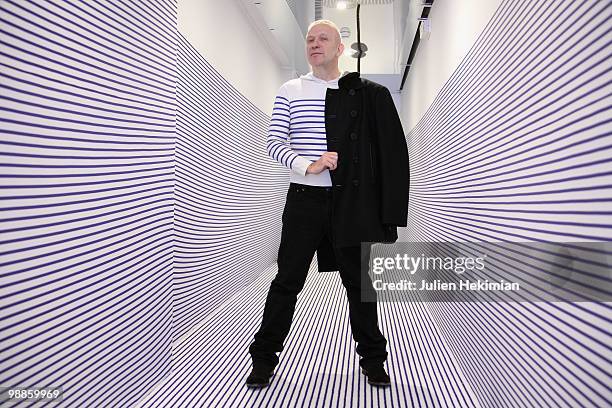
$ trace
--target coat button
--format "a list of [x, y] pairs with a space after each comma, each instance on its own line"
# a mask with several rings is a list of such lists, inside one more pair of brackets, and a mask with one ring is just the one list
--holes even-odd
[[356, 110], [352, 110], [350, 113], [350, 116], [354, 118], [356, 117], [358, 113], [357, 112]]
[[350, 139], [353, 141], [355, 141], [359, 138], [358, 137], [357, 133], [353, 132], [350, 135]]
[[348, 93], [350, 96], [354, 96], [355, 95], [355, 91], [354, 89], [350, 89], [348, 92]]
[[352, 181], [352, 182], [355, 187], [359, 186], [359, 180], [356, 179]]
[[357, 163], [359, 162], [359, 158], [358, 156], [354, 156], [353, 159], [353, 163]]

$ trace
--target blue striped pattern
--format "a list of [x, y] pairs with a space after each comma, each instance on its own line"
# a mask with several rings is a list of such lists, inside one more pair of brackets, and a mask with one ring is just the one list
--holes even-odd
[[424, 117], [408, 136], [412, 172], [410, 212], [411, 230], [405, 237], [414, 240], [490, 240], [595, 241], [612, 239], [611, 210], [612, 141], [610, 127], [610, 90], [611, 70], [608, 58], [610, 49], [611, 7], [608, 1], [533, 3], [508, 1], [503, 3], [495, 17], [440, 93]]
[[360, 373], [348, 318], [348, 304], [345, 290], [337, 273], [318, 273], [313, 262], [303, 292], [299, 295], [291, 329], [270, 387], [261, 391], [248, 389], [243, 384], [251, 366], [250, 357], [246, 351], [259, 324], [269, 284], [277, 270], [275, 265], [264, 272], [255, 283], [229, 299], [185, 340], [186, 344], [176, 356], [176, 370], [137, 406], [142, 407], [199, 407], [203, 406], [224, 407], [343, 407], [478, 406], [478, 402], [465, 375], [461, 371], [453, 354], [438, 333], [438, 329], [427, 307], [421, 303], [389, 303], [380, 305], [380, 328], [389, 340], [389, 371], [395, 382], [393, 388], [377, 389], [367, 384], [365, 376]]
[[[170, 373], [171, 363], [174, 169], [175, 171], [176, 3], [172, 1], [131, 2], [27, 1], [0, 1], [0, 180], [0, 283], [1, 289], [0, 386], [62, 386], [65, 395], [61, 407], [106, 406], [130, 406], [140, 399], [151, 386]], [[17, 406], [16, 401], [2, 406]]]
[[[260, 322], [265, 296], [273, 275], [288, 171], [266, 155], [268, 118], [221, 77], [176, 31], [176, 2], [168, 1], [51, 2], [6, 0], [0, 3], [1, 208], [0, 292], [0, 385], [32, 386], [60, 385], [66, 394], [62, 406], [126, 406], [185, 407], [189, 406], [478, 407], [552, 406], [569, 407], [603, 407], [611, 404], [611, 316], [609, 303], [452, 303], [392, 302], [379, 304], [381, 329], [389, 341], [388, 369], [395, 383], [389, 390], [372, 389], [358, 371], [344, 290], [336, 273], [318, 274], [313, 262], [272, 387], [262, 391], [247, 390], [243, 384], [250, 367], [247, 349]], [[609, 0], [532, 2], [507, 0], [502, 5], [424, 117], [407, 137], [411, 156], [410, 226], [401, 235], [410, 240], [607, 241], [612, 240], [610, 165], [610, 55], [611, 9]]]
[[291, 169], [296, 157], [300, 156], [312, 161], [318, 160], [323, 153], [327, 151], [327, 145], [324, 114], [325, 108], [325, 99], [297, 99], [291, 100], [284, 96], [278, 94], [275, 100], [268, 132], [267, 149], [269, 156]]
[[276, 259], [281, 227], [280, 215], [284, 202], [288, 179], [287, 170], [266, 155], [266, 135], [269, 118], [228, 83], [188, 42], [183, 36], [179, 34], [178, 49], [177, 123], [175, 207], [174, 215], [176, 240], [174, 271], [174, 341], [184, 336], [231, 296], [251, 282]]
[[[440, 92], [421, 121], [407, 136], [411, 163], [410, 227], [399, 237], [411, 241], [541, 241], [539, 242], [612, 241], [612, 183], [610, 114], [612, 74], [609, 62], [612, 21], [610, 1], [554, 2], [504, 1], [472, 49]], [[427, 303], [431, 315], [482, 405], [494, 407], [533, 406], [591, 407], [610, 406], [612, 318], [609, 303]], [[583, 252], [583, 262], [606, 260], [609, 272], [610, 253]], [[609, 295], [611, 276], [594, 281]], [[527, 271], [537, 265], [533, 258], [518, 256]], [[573, 274], [579, 283], [590, 283], [585, 275]]]
[[[221, 406], [446, 407], [500, 407], [533, 406], [590, 407], [610, 405], [610, 309], [606, 303], [456, 303], [392, 302], [379, 304], [380, 327], [389, 340], [389, 370], [395, 385], [387, 390], [371, 389], [359, 372], [348, 321], [346, 299], [337, 274], [317, 274], [313, 263], [304, 291], [299, 298], [294, 321], [271, 388], [254, 392], [243, 387], [251, 364], [246, 351], [260, 322], [265, 295], [276, 270], [273, 265], [255, 282], [223, 303], [186, 337], [176, 355], [176, 371], [141, 402], [143, 406]], [[609, 215], [609, 154], [606, 150], [609, 93], [609, 69], [605, 64], [605, 35], [610, 31], [608, 6], [603, 2], [539, 4], [505, 1], [457, 71], [442, 90], [423, 120], [407, 137], [411, 155], [412, 185], [409, 228], [401, 232], [404, 238], [420, 241], [437, 240], [586, 240], [585, 234], [601, 240], [610, 240]], [[581, 184], [554, 189], [555, 182]]]

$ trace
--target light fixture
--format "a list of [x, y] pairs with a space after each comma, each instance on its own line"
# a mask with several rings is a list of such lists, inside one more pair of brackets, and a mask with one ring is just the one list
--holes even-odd
[[347, 7], [347, 2], [345, 1], [338, 1], [336, 4], [336, 8], [341, 10], [345, 10]]
[[356, 51], [350, 55], [353, 58], [359, 58], [359, 57], [361, 53], [361, 58], [364, 58], [366, 56], [366, 52], [368, 49], [367, 45], [363, 43], [361, 43], [361, 51], [359, 50], [359, 46], [357, 42], [355, 42], [349, 47], [354, 50]]

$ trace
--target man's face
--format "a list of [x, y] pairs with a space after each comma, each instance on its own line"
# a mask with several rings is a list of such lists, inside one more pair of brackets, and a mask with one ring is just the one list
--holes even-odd
[[336, 30], [329, 26], [324, 24], [317, 24], [311, 28], [306, 37], [306, 51], [309, 64], [314, 67], [319, 66], [337, 66], [338, 60], [344, 49], [344, 46], [341, 42], [338, 34]]

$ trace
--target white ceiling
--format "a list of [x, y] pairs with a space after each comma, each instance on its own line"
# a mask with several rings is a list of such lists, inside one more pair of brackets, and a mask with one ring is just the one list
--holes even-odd
[[[367, 44], [368, 50], [361, 61], [361, 74], [386, 86], [393, 92], [398, 92], [404, 68], [412, 43], [423, 7], [423, 0], [395, 0], [390, 4], [363, 4], [360, 9], [361, 42]], [[314, 0], [301, 0], [292, 1], [293, 12], [285, 0], [236, 0], [243, 3], [252, 20], [258, 27], [261, 35], [282, 66], [293, 71], [296, 76], [310, 71], [304, 52], [304, 35], [302, 28], [314, 19]], [[323, 6], [322, 11], [322, 18], [333, 20], [339, 27], [348, 27], [351, 33], [349, 37], [343, 39], [346, 49], [350, 50], [350, 46], [357, 41], [356, 18], [356, 8], [348, 8], [344, 10]], [[345, 55], [341, 57], [340, 66], [341, 71], [357, 71], [357, 59]]]

